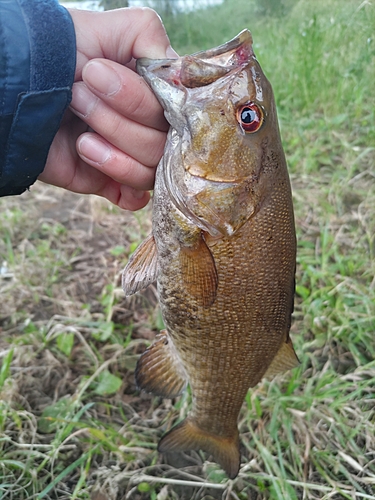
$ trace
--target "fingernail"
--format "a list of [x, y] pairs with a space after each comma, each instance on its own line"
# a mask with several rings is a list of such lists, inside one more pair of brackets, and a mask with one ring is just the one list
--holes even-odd
[[85, 84], [80, 82], [73, 85], [72, 92], [72, 100], [70, 106], [72, 108], [80, 114], [86, 118], [92, 111], [96, 105], [99, 99], [89, 90]]
[[79, 153], [87, 159], [99, 164], [104, 164], [110, 157], [112, 153], [111, 148], [104, 143], [102, 141], [91, 136], [85, 136], [85, 135], [80, 138], [77, 145]]
[[134, 197], [134, 198], [138, 199], [142, 199], [145, 193], [145, 191], [137, 190], [138, 189], [134, 189], [133, 188], [132, 193]]
[[166, 54], [167, 58], [172, 59], [179, 58], [179, 56], [174, 50], [171, 46], [167, 46], [169, 47], [166, 50]]
[[115, 94], [121, 89], [121, 80], [118, 74], [108, 65], [102, 62], [93, 60], [87, 63], [84, 68], [82, 73], [83, 79], [88, 85], [94, 88], [101, 93], [110, 96]]

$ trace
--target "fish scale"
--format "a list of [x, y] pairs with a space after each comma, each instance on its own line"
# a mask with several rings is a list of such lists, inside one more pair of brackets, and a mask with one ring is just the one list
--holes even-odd
[[279, 132], [272, 89], [253, 54], [251, 33], [245, 29], [236, 38], [217, 48], [172, 60], [139, 60], [136, 68], [151, 87], [165, 110], [165, 115], [171, 125], [163, 157], [157, 169], [154, 195], [152, 233], [132, 256], [123, 273], [123, 287], [127, 296], [149, 285], [151, 278], [156, 280], [165, 328], [138, 361], [135, 376], [140, 388], [163, 397], [176, 397], [190, 384], [192, 396], [192, 407], [187, 417], [162, 437], [158, 449], [162, 452], [202, 449], [210, 454], [233, 479], [241, 468], [237, 419], [247, 391], [262, 379], [294, 367], [299, 363], [288, 334], [293, 306], [296, 244], [290, 184]]

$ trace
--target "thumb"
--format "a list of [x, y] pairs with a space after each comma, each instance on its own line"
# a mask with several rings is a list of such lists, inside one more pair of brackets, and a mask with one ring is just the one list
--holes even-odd
[[69, 9], [75, 26], [77, 49], [77, 61], [76, 80], [80, 79], [83, 66], [90, 60], [94, 58], [105, 58], [123, 64], [127, 64], [133, 59], [137, 59], [141, 57], [158, 58], [169, 58], [178, 57], [170, 46], [170, 42], [160, 17], [155, 11], [147, 7], [137, 8], [130, 7], [103, 12], [98, 12]]

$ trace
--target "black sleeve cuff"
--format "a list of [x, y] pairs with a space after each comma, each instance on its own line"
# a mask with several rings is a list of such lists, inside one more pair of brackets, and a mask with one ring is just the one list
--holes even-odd
[[0, 56], [0, 196], [20, 194], [33, 184], [44, 168], [50, 146], [59, 127], [64, 113], [70, 102], [76, 62], [76, 49], [74, 25], [68, 12], [54, 0], [12, 0], [8, 2], [0, 2]]

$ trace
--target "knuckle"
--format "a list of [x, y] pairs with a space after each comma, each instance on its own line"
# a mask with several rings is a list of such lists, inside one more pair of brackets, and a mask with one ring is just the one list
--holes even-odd
[[152, 32], [150, 33], [158, 32], [162, 31], [164, 35], [165, 30], [161, 19], [157, 12], [149, 7], [142, 7], [142, 23], [146, 32]]
[[108, 121], [106, 129], [106, 136], [107, 140], [111, 141], [115, 140], [115, 141], [120, 139], [124, 136], [124, 132], [123, 121], [122, 117], [116, 114], [112, 114], [110, 119]]
[[154, 146], [150, 146], [149, 156], [149, 160], [146, 164], [151, 167], [156, 167], [158, 164], [163, 154], [164, 150], [165, 142], [166, 138], [166, 134], [163, 134], [163, 140], [160, 136], [156, 142], [155, 140]]
[[159, 16], [156, 11], [149, 7], [145, 6], [146, 7], [141, 7], [141, 10], [145, 20], [149, 22], [156, 22], [161, 25], [161, 21]]
[[133, 89], [132, 98], [126, 102], [126, 111], [125, 111], [128, 116], [143, 115], [148, 109], [148, 103], [147, 96], [144, 91], [143, 85]]

